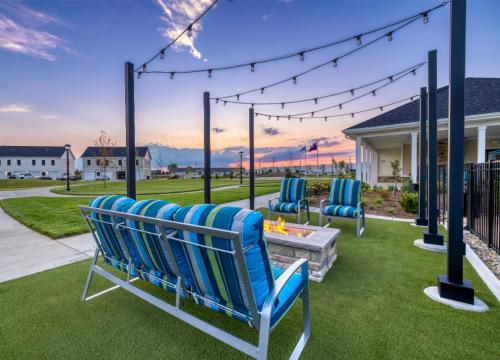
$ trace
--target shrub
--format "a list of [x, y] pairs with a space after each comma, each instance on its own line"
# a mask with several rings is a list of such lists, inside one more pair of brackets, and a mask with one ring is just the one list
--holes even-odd
[[413, 184], [411, 179], [410, 178], [406, 178], [403, 182], [401, 189], [404, 192], [410, 192], [412, 185]]
[[387, 213], [391, 215], [397, 214], [396, 213], [396, 209], [394, 207], [391, 207], [387, 208]]
[[330, 191], [330, 182], [326, 181], [322, 182], [314, 182], [309, 185], [308, 186], [308, 191], [310, 195], [319, 195], [327, 193]]
[[361, 186], [362, 192], [366, 192], [370, 190], [370, 185], [368, 183], [364, 182], [363, 181]]
[[389, 185], [387, 188], [388, 191], [393, 192], [398, 189], [393, 185]]
[[385, 201], [382, 197], [378, 197], [375, 199], [375, 203], [378, 205], [382, 205]]
[[292, 172], [291, 170], [287, 168], [285, 172], [285, 178], [292, 178], [293, 176]]
[[404, 192], [401, 197], [400, 202], [401, 206], [405, 211], [413, 213], [416, 213], [418, 208], [418, 200], [417, 193], [411, 192]]
[[379, 191], [378, 192], [381, 198], [384, 198], [382, 199], [386, 200], [390, 197], [390, 193], [389, 191], [385, 189], [382, 189]]

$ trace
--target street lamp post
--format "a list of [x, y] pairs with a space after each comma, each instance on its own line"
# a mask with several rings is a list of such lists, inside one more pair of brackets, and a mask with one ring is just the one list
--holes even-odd
[[243, 151], [241, 151], [239, 152], [240, 158], [240, 184], [243, 184], [243, 170], [242, 163]]
[[66, 191], [69, 192], [70, 190], [69, 165], [69, 151], [71, 147], [71, 145], [66, 143], [64, 147], [66, 151], [66, 180], [67, 186]]
[[334, 175], [334, 161], [335, 161], [333, 156], [332, 155], [331, 162], [331, 174], [333, 178]]

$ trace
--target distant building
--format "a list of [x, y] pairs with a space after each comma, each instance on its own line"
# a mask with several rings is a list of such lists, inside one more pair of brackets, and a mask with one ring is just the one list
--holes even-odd
[[[180, 177], [187, 178], [197, 178], [201, 177], [204, 173], [204, 168], [194, 167], [178, 167], [174, 173]], [[222, 177], [223, 176], [228, 176], [232, 173], [234, 176], [239, 175], [239, 168], [217, 167], [211, 167], [211, 176], [215, 177], [216, 176]], [[245, 174], [245, 169], [243, 169], [243, 173]]]
[[[106, 175], [107, 179], [116, 180], [120, 180], [125, 179], [126, 169], [126, 147], [111, 147], [108, 154], [102, 154], [98, 147], [88, 147], [81, 156], [82, 162], [82, 174], [84, 180], [94, 180], [103, 179]], [[136, 180], [151, 179], [151, 155], [148, 147], [136, 147]]]
[[[64, 146], [0, 146], [0, 179], [5, 179], [10, 176], [28, 173], [35, 177], [49, 177], [54, 179], [63, 176], [66, 172], [67, 168], [66, 151]], [[75, 166], [75, 156], [69, 149], [69, 163], [70, 175], [74, 174]]]

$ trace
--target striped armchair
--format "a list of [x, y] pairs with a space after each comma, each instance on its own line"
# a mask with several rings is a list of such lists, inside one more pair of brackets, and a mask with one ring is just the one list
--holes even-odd
[[357, 227], [357, 238], [364, 232], [366, 224], [364, 209], [361, 200], [361, 180], [332, 178], [331, 183], [331, 187], [328, 199], [322, 200], [320, 203], [320, 212], [319, 223], [322, 227], [322, 218], [326, 216], [330, 222], [333, 217], [335, 217], [355, 219]]
[[297, 214], [297, 222], [301, 223], [301, 210], [306, 210], [308, 223], [310, 220], [309, 206], [306, 198], [307, 192], [307, 181], [300, 178], [283, 178], [281, 181], [280, 194], [279, 198], [273, 198], [269, 200], [269, 219], [271, 219], [272, 214], [275, 213], [288, 215], [289, 214]]

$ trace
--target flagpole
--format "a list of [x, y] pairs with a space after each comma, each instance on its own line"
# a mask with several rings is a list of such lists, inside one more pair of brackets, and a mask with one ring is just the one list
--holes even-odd
[[317, 159], [317, 163], [316, 176], [318, 179], [319, 173], [319, 148], [318, 144], [319, 140], [318, 138], [316, 143]]
[[304, 177], [307, 178], [307, 145], [305, 146], [304, 157], [304, 167], [305, 165]]

